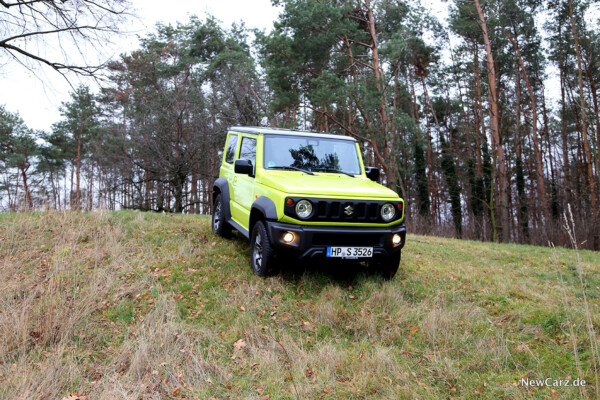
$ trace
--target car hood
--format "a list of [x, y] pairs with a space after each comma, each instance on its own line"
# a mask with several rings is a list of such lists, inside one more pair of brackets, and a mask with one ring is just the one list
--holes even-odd
[[327, 197], [331, 196], [349, 198], [398, 199], [398, 194], [391, 190], [366, 178], [358, 176], [354, 178], [343, 174], [316, 172], [314, 176], [297, 171], [265, 171], [261, 178], [261, 183], [265, 185], [286, 193], [293, 195], [302, 195], [320, 197]]

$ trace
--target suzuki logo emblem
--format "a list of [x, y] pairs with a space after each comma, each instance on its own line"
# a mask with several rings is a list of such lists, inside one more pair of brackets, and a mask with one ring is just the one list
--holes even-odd
[[348, 205], [348, 206], [344, 208], [344, 213], [349, 216], [353, 214], [354, 210], [351, 205]]

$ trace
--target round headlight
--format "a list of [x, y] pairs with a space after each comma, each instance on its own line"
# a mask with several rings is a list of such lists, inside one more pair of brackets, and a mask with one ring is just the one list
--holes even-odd
[[310, 201], [306, 200], [301, 200], [296, 204], [295, 211], [296, 209], [296, 214], [302, 219], [306, 219], [310, 217], [312, 213], [312, 205]]
[[396, 213], [394, 205], [391, 204], [391, 203], [387, 203], [382, 206], [380, 213], [382, 218], [385, 222], [389, 222], [390, 221], [394, 218]]

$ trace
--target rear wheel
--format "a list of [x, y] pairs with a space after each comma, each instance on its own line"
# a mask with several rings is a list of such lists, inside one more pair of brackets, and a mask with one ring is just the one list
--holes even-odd
[[262, 221], [257, 221], [252, 230], [251, 241], [251, 265], [254, 273], [259, 276], [266, 276], [276, 270], [274, 265], [275, 251], [271, 245], [265, 225]]
[[380, 259], [371, 261], [370, 268], [387, 280], [392, 279], [396, 274], [398, 270], [401, 259], [401, 251], [397, 252]]
[[225, 207], [222, 195], [218, 194], [214, 202], [213, 212], [212, 219], [212, 229], [214, 233], [222, 237], [226, 238], [230, 237], [232, 229], [225, 217]]

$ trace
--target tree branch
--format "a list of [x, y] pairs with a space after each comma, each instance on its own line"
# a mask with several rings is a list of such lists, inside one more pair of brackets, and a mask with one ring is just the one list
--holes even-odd
[[110, 31], [110, 29], [106, 27], [104, 28], [87, 25], [85, 26], [74, 26], [58, 29], [45, 31], [31, 32], [13, 36], [0, 41], [0, 47], [4, 47], [3, 45], [8, 42], [18, 39], [39, 35], [67, 32], [77, 31], [89, 29], [92, 30], [99, 30], [104, 31], [102, 30]]

